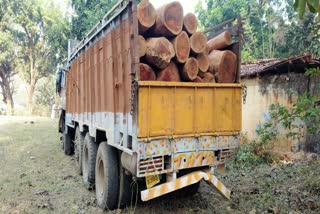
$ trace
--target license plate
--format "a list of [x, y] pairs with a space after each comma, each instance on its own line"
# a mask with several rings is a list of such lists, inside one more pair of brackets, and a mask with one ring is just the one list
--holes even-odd
[[146, 184], [147, 188], [151, 188], [152, 187], [160, 182], [159, 175], [149, 175], [151, 176], [146, 176]]

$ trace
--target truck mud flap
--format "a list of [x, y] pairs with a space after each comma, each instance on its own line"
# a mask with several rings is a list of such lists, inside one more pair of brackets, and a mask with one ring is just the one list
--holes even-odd
[[146, 190], [141, 191], [141, 197], [142, 201], [147, 201], [177, 190], [182, 188], [196, 183], [202, 180], [203, 179], [204, 180], [209, 184], [215, 188], [225, 199], [230, 200], [231, 191], [225, 187], [219, 179], [215, 176], [209, 173], [207, 173], [200, 171], [196, 171], [178, 178], [176, 180], [164, 183]]

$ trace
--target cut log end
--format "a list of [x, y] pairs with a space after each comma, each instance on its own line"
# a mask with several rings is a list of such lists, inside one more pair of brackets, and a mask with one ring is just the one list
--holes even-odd
[[156, 75], [152, 68], [148, 65], [143, 63], [140, 63], [139, 66], [139, 80], [144, 81], [151, 81], [156, 80]]
[[207, 43], [207, 39], [206, 35], [202, 32], [195, 32], [190, 38], [190, 43], [192, 52], [198, 54], [204, 52], [206, 48]]
[[157, 15], [156, 11], [154, 7], [149, 1], [150, 0], [142, 0], [137, 6], [137, 16], [139, 24], [139, 33], [142, 34], [152, 27], [155, 23], [156, 21]]
[[184, 31], [183, 31], [171, 41], [175, 50], [175, 52], [176, 58], [179, 63], [184, 63], [188, 59], [190, 52], [190, 41], [188, 36], [186, 32]]
[[206, 52], [204, 52], [199, 54], [198, 53], [197, 58], [199, 69], [199, 70], [203, 72], [207, 72], [209, 68], [209, 63], [208, 54], [207, 56]]
[[190, 81], [194, 80], [197, 76], [198, 72], [198, 63], [196, 59], [192, 57], [190, 58], [189, 58], [183, 66], [183, 68], [181, 72], [181, 78], [185, 81]]
[[139, 41], [139, 56], [141, 57], [145, 55], [146, 53], [146, 42], [143, 36], [139, 35], [138, 37]]
[[196, 82], [201, 82], [199, 83], [203, 82], [202, 78], [198, 76], [193, 80], [191, 81]]
[[202, 80], [203, 82], [210, 83], [215, 83], [215, 80], [214, 75], [208, 72], [206, 72], [203, 77]]
[[157, 79], [159, 81], [164, 81], [179, 82], [181, 81], [179, 73], [179, 71], [176, 64], [172, 62], [167, 67], [159, 72]]
[[230, 34], [229, 31], [224, 31], [224, 32], [215, 37], [211, 39], [207, 42], [208, 50], [210, 53], [213, 50], [219, 50], [223, 49], [232, 44], [232, 39]]
[[190, 35], [194, 34], [196, 32], [197, 28], [197, 20], [196, 16], [192, 13], [188, 13], [184, 16], [183, 23], [183, 29]]
[[175, 1], [168, 4], [164, 5], [158, 9], [157, 10], [157, 15], [154, 33], [158, 35], [168, 36], [172, 36], [177, 35], [182, 31], [183, 25], [183, 8], [182, 6], [179, 2]]

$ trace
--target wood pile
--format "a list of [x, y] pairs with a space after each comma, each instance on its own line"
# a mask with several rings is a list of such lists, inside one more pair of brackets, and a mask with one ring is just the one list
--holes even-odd
[[232, 51], [226, 50], [232, 43], [232, 39], [229, 32], [225, 31], [208, 41], [207, 37], [203, 32], [197, 31], [197, 19], [195, 15], [191, 13], [184, 15], [182, 5], [176, 1], [166, 4], [157, 9], [147, 0], [142, 0], [137, 7], [137, 16], [139, 24], [139, 47], [140, 63], [138, 75], [139, 80], [144, 81], [152, 81], [195, 82], [199, 82], [204, 83], [208, 82], [227, 83], [234, 83], [236, 78], [237, 62], [237, 57]]

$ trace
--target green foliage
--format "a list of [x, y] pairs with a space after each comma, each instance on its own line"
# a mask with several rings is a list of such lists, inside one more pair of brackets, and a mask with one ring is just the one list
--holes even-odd
[[297, 11], [300, 19], [301, 19], [304, 17], [306, 8], [307, 6], [311, 13], [319, 14], [320, 10], [320, 1], [318, 0], [295, 0], [294, 7]]
[[37, 89], [35, 95], [35, 104], [34, 113], [43, 116], [49, 116], [51, 111], [52, 106], [55, 102], [55, 84], [54, 79], [55, 79], [53, 75], [49, 76], [40, 80], [38, 86], [37, 84]]

